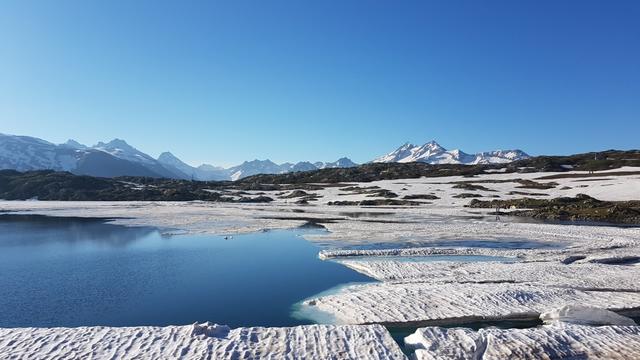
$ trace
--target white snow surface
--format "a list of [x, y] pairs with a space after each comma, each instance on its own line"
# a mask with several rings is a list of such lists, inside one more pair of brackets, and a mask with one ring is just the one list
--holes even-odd
[[357, 271], [384, 282], [426, 282], [436, 284], [461, 283], [516, 283], [543, 286], [569, 287], [582, 290], [613, 290], [640, 291], [640, 266], [607, 265], [592, 263], [574, 263], [566, 265], [558, 261], [515, 262], [511, 263], [491, 262], [412, 262], [390, 261], [364, 261], [340, 260], [341, 263]]
[[524, 329], [510, 329], [484, 328], [477, 331], [465, 328], [453, 328], [429, 327], [419, 329], [413, 334], [405, 338], [405, 345], [415, 348], [414, 359], [421, 360], [449, 359], [454, 360], [473, 360], [477, 359], [492, 360], [512, 359], [516, 360], [537, 359], [637, 359], [640, 352], [640, 326], [602, 326], [598, 327], [560, 323], [555, 325]]
[[89, 327], [67, 328], [30, 328], [0, 329], [0, 358], [7, 359], [161, 359], [292, 359], [406, 359], [385, 328], [379, 325], [363, 326], [346, 326], [316, 325], [276, 328], [257, 327], [229, 329], [225, 326], [206, 323], [186, 326], [148, 327]]
[[378, 323], [395, 324], [407, 322], [432, 325], [461, 323], [473, 321], [509, 319], [535, 319], [548, 308], [554, 308], [570, 304], [579, 304], [617, 310], [637, 310], [640, 306], [640, 293], [619, 291], [590, 291], [559, 287], [504, 283], [455, 283], [435, 284], [426, 282], [414, 283], [393, 282], [349, 286], [334, 294], [306, 300], [303, 305], [310, 307], [310, 314], [325, 313], [333, 315], [338, 323], [349, 324], [359, 324]]
[[[364, 260], [340, 259], [340, 263], [383, 282], [369, 284], [355, 285], [330, 295], [311, 298], [303, 304], [309, 308], [309, 316], [313, 318], [317, 314], [330, 314], [340, 323], [368, 323], [381, 322], [388, 323], [411, 322], [430, 324], [457, 323], [488, 319], [537, 318], [544, 309], [577, 304], [595, 306], [612, 310], [638, 313], [640, 309], [640, 265], [615, 265], [595, 263], [590, 261], [595, 255], [571, 262], [562, 261], [572, 257], [567, 254], [556, 256], [535, 249], [526, 254], [518, 262], [455, 262], [445, 261], [423, 262], [384, 260]], [[614, 250], [629, 254], [639, 254], [636, 246]], [[607, 253], [608, 249], [593, 251]], [[463, 256], [467, 249], [461, 249]], [[528, 256], [537, 260], [527, 260]]]

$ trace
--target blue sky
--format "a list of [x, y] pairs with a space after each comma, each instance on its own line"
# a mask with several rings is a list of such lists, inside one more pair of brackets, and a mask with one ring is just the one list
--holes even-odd
[[58, 143], [70, 138], [89, 144], [118, 137], [155, 156], [166, 149], [189, 162], [229, 165], [256, 158], [269, 158], [275, 161], [330, 160], [346, 155], [359, 162], [367, 161], [408, 141], [420, 143], [435, 139], [447, 148], [460, 148], [468, 152], [519, 147], [532, 154], [565, 154], [600, 149], [640, 147], [640, 10], [639, 1], [348, 1], [158, 1], [54, 1], [4, 0], [0, 5], [0, 132], [36, 136]]

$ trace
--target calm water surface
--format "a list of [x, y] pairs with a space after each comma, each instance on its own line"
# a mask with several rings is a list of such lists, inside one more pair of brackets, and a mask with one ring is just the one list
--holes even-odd
[[105, 325], [115, 326], [185, 324], [207, 321], [236, 326], [288, 326], [306, 323], [291, 316], [292, 307], [296, 302], [340, 284], [373, 280], [338, 264], [317, 259], [319, 248], [299, 237], [302, 232], [313, 230], [275, 231], [237, 236], [227, 240], [219, 236], [196, 236], [186, 235], [163, 237], [155, 228], [123, 227], [93, 219], [63, 218], [16, 215], [0, 215], [0, 327]]

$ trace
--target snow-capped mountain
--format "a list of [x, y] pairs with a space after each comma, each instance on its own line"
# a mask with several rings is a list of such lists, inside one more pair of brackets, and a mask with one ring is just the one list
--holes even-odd
[[306, 161], [299, 162], [294, 164], [290, 163], [277, 164], [269, 160], [260, 160], [246, 161], [242, 164], [228, 169], [230, 179], [235, 181], [236, 180], [246, 177], [259, 174], [279, 174], [291, 172], [309, 171], [327, 168], [343, 168], [357, 166], [354, 162], [347, 158], [344, 157], [334, 162], [317, 162], [313, 163]]
[[130, 145], [126, 141], [119, 139], [115, 139], [107, 143], [100, 142], [92, 147], [92, 149], [99, 150], [109, 154], [119, 159], [125, 160], [130, 162], [139, 164], [162, 177], [185, 179], [189, 177], [189, 176], [177, 168], [164, 165], [154, 158]]
[[164, 152], [158, 157], [157, 161], [167, 168], [174, 168], [185, 174], [188, 179], [201, 180], [201, 181], [224, 180], [229, 180], [229, 173], [226, 169], [206, 164], [201, 165], [198, 167], [194, 167], [185, 163], [171, 153], [169, 152]]
[[142, 165], [118, 158], [100, 150], [89, 148], [72, 140], [60, 145], [54, 144], [38, 138], [0, 134], [0, 169], [12, 169], [20, 171], [50, 169], [60, 171], [70, 171], [77, 174], [97, 176], [121, 176], [125, 175], [140, 176], [151, 176], [158, 177], [163, 175], [153, 171]]
[[291, 171], [295, 172], [304, 171], [308, 171], [317, 170], [318, 168], [313, 164], [307, 161], [302, 161], [304, 162], [299, 162], [294, 165], [291, 169]]
[[[156, 159], [142, 152], [128, 144], [126, 141], [117, 138], [107, 143], [100, 142], [92, 147], [94, 149], [100, 150], [108, 153], [118, 158], [135, 162], [141, 163], [148, 164], [152, 165], [157, 163]], [[70, 141], [66, 142], [69, 143]]]
[[405, 143], [394, 151], [375, 160], [372, 162], [414, 162], [421, 161], [424, 159], [430, 159], [446, 152], [446, 150], [434, 141], [432, 141], [420, 146], [417, 146], [410, 143]]
[[314, 163], [314, 165], [317, 169], [334, 168], [345, 168], [354, 167], [358, 165], [348, 158], [344, 157], [343, 157], [333, 162], [318, 162]]
[[433, 140], [423, 145], [418, 146], [407, 142], [395, 150], [372, 161], [382, 163], [399, 162], [403, 163], [412, 162], [422, 162], [432, 164], [464, 164], [468, 165], [477, 164], [502, 163], [506, 163], [517, 160], [528, 158], [529, 156], [521, 150], [501, 150], [472, 154], [468, 154], [458, 149], [449, 151]]
[[524, 152], [520, 150], [516, 149], [517, 150], [499, 150], [479, 153], [475, 155], [476, 157], [475, 163], [480, 164], [499, 163], [503, 163], [529, 158], [530, 156]]
[[291, 171], [293, 165], [289, 163], [279, 165], [269, 160], [256, 160], [250, 161], [246, 161], [239, 165], [229, 168], [228, 170], [230, 174], [230, 179], [234, 181], [246, 177], [258, 174], [277, 174]]
[[164, 152], [158, 156], [157, 161], [166, 166], [170, 166], [175, 168], [175, 169], [179, 170], [188, 176], [195, 176], [196, 168], [193, 167], [183, 162], [178, 158], [174, 156], [171, 152]]
[[105, 177], [128, 176], [142, 176], [200, 180], [206, 181], [215, 180], [234, 180], [257, 174], [275, 174], [296, 171], [308, 171], [323, 168], [356, 166], [349, 158], [343, 158], [331, 163], [319, 162], [315, 163], [307, 162], [277, 164], [269, 160], [261, 160], [247, 161], [242, 164], [227, 169], [206, 164], [195, 167], [185, 163], [168, 151], [163, 153], [156, 159], [130, 145], [125, 140], [115, 139], [106, 143], [102, 142], [90, 147], [73, 140], [58, 145], [44, 140], [32, 137], [0, 134], [0, 169], [11, 169], [22, 171], [50, 169], [60, 171], [68, 171], [78, 174]]
[[68, 141], [64, 143], [59, 145], [61, 147], [65, 147], [78, 150], [83, 150], [89, 148], [85, 145], [81, 144], [75, 140], [69, 139]]
[[14, 169], [20, 171], [24, 171], [42, 169], [68, 170], [73, 169], [80, 155], [76, 154], [76, 150], [71, 148], [60, 148], [56, 145], [41, 139], [25, 136], [17, 136], [0, 134], [0, 169]]

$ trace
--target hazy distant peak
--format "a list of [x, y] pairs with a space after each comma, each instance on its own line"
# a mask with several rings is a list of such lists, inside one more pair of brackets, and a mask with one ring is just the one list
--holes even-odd
[[164, 152], [159, 155], [157, 160], [161, 162], [166, 161], [176, 160], [181, 161], [174, 155], [171, 152], [167, 151], [165, 152]]
[[209, 164], [202, 164], [196, 168], [201, 170], [208, 171], [218, 171], [225, 170], [224, 168], [220, 166], [216, 166]]
[[262, 160], [256, 159], [249, 161], [244, 161], [243, 164], [250, 164], [257, 165], [261, 164], [276, 165], [274, 162], [269, 159]]
[[96, 145], [93, 147], [99, 148], [114, 149], [119, 148], [117, 149], [128, 150], [136, 150], [135, 148], [130, 145], [124, 140], [117, 138], [115, 138], [107, 143], [101, 142], [100, 142]]
[[354, 167], [358, 165], [355, 163], [350, 159], [346, 157], [341, 157], [341, 158], [333, 162], [329, 162], [323, 163], [324, 162], [319, 162], [315, 164], [319, 169], [326, 168], [345, 168]]
[[87, 146], [76, 141], [72, 139], [70, 139], [65, 142], [66, 143], [60, 144], [61, 146], [79, 150], [83, 150], [88, 148]]

